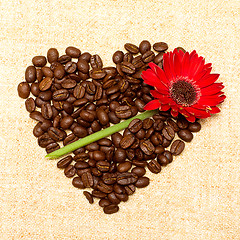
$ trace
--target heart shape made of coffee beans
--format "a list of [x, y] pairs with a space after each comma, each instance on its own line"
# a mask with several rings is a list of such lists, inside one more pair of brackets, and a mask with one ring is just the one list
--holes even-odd
[[[154, 43], [153, 48], [149, 42], [145, 40], [138, 46], [128, 43], [124, 45], [126, 52], [116, 51], [112, 57], [115, 67], [104, 67], [101, 57], [97, 54], [93, 55], [87, 52], [82, 53], [77, 47], [67, 47], [64, 55], [59, 56], [58, 50], [54, 48], [48, 49], [47, 56], [35, 56], [32, 60], [33, 65], [27, 67], [25, 74], [25, 81], [18, 84], [18, 95], [26, 100], [25, 105], [30, 117], [38, 122], [32, 132], [38, 140], [39, 146], [46, 149], [47, 154], [60, 148], [60, 144], [67, 145], [79, 139], [118, 123], [123, 120], [136, 116], [139, 112], [143, 112], [145, 104], [153, 99], [150, 93], [152, 87], [144, 83], [141, 77], [142, 71], [147, 70], [149, 62], [153, 62], [162, 68], [163, 55], [168, 48], [167, 44], [163, 42]], [[144, 120], [134, 119], [122, 133], [116, 132], [108, 138], [104, 138], [80, 148], [58, 161], [57, 167], [64, 170], [65, 177], [72, 178], [72, 186], [81, 189], [92, 189], [92, 191], [82, 191], [89, 203], [93, 203], [95, 199], [99, 199], [99, 205], [103, 207], [104, 213], [109, 214], [117, 212], [121, 201], [127, 201], [137, 188], [142, 188], [149, 185], [149, 178], [145, 176], [146, 168], [153, 173], [160, 173], [162, 167], [167, 165], [173, 161], [173, 156], [179, 155], [185, 148], [185, 142], [190, 142], [193, 138], [192, 132], [197, 132], [202, 128], [198, 122], [190, 123], [181, 115], [176, 118], [172, 117], [169, 111], [164, 112], [160, 111], [152, 117]], [[29, 97], [31, 93], [34, 97]]]

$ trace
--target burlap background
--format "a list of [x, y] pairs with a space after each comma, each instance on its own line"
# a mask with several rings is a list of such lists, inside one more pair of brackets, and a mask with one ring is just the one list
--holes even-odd
[[[0, 239], [148, 239], [172, 239], [176, 240], [197, 239], [240, 239], [240, 205], [239, 120], [240, 116], [239, 95], [240, 19], [240, 2], [236, 0], [191, 0], [160, 1], [104, 0], [99, 1], [89, 0], [40, 0], [0, 0], [0, 124], [1, 128], [0, 145]], [[31, 58], [36, 55], [45, 55], [49, 47], [57, 47], [62, 55], [65, 48], [70, 45], [77, 46], [83, 51], [100, 54], [106, 66], [113, 64], [111, 58], [114, 51], [122, 49], [125, 42], [139, 43], [145, 38], [153, 43], [157, 41], [167, 41], [170, 51], [179, 45], [190, 51], [196, 49], [199, 54], [205, 56], [207, 62], [212, 62], [214, 71], [221, 74], [220, 81], [224, 81], [227, 100], [221, 105], [222, 113], [202, 122], [202, 129], [187, 146], [183, 154], [177, 158], [158, 175], [147, 173], [151, 180], [150, 186], [139, 190], [125, 203], [121, 203], [119, 213], [112, 215], [104, 215], [97, 203], [88, 204], [81, 191], [71, 186], [71, 180], [66, 178], [61, 170], [56, 168], [56, 162], [44, 159], [45, 151], [38, 146], [32, 132], [35, 122], [29, 118], [24, 105], [24, 101], [18, 97], [16, 89], [19, 82], [23, 80], [25, 69], [31, 62]]]

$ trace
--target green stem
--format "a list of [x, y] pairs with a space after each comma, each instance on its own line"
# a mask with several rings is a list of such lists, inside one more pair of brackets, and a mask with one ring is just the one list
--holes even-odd
[[149, 110], [151, 111], [146, 111], [129, 119], [112, 126], [100, 131], [94, 133], [84, 138], [78, 140], [55, 151], [44, 156], [51, 159], [58, 158], [71, 152], [79, 148], [87, 145], [98, 140], [111, 135], [116, 132], [118, 132], [128, 127], [128, 126], [133, 119], [139, 119], [143, 120], [152, 116], [157, 113], [158, 113], [158, 110]]

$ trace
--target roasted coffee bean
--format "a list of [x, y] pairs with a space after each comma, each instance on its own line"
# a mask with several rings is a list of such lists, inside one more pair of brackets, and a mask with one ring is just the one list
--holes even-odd
[[79, 60], [77, 64], [77, 67], [80, 72], [87, 74], [89, 71], [89, 65], [87, 61], [83, 60]]
[[179, 128], [176, 122], [171, 119], [167, 119], [167, 125], [171, 126], [175, 132], [178, 132], [179, 130]]
[[25, 106], [27, 111], [31, 113], [31, 112], [35, 111], [36, 106], [35, 103], [34, 99], [32, 97], [28, 98], [25, 102]]
[[163, 139], [162, 135], [158, 132], [154, 133], [156, 134], [151, 135], [150, 139], [154, 146], [158, 146], [158, 145], [162, 144], [163, 140]]
[[139, 112], [141, 112], [145, 111], [144, 108], [145, 104], [144, 101], [143, 101], [140, 99], [136, 99], [135, 101], [135, 105], [137, 108]]
[[111, 135], [111, 139], [115, 147], [119, 148], [120, 146], [121, 139], [123, 138], [121, 134], [117, 132]]
[[125, 172], [126, 172], [131, 169], [132, 165], [131, 162], [127, 161], [120, 163], [117, 168], [118, 172], [122, 173]]
[[174, 155], [178, 155], [183, 151], [185, 147], [185, 143], [183, 141], [179, 140], [175, 140], [172, 144], [170, 150], [170, 152]]
[[121, 185], [125, 185], [134, 184], [137, 180], [138, 178], [136, 174], [135, 173], [125, 172], [124, 173], [120, 173], [117, 177], [117, 183]]
[[47, 53], [47, 58], [49, 63], [57, 62], [59, 55], [59, 53], [57, 49], [55, 48], [50, 48]]
[[140, 177], [144, 176], [146, 172], [145, 168], [141, 167], [135, 167], [130, 171], [133, 173], [134, 173], [139, 177]]
[[113, 190], [113, 186], [112, 185], [108, 185], [101, 181], [100, 180], [97, 186], [97, 189], [102, 192], [108, 194], [112, 192]]
[[114, 156], [114, 160], [115, 162], [119, 162], [120, 163], [125, 161], [127, 157], [126, 151], [125, 150], [121, 148], [117, 148], [115, 151]]
[[68, 114], [72, 114], [74, 109], [74, 106], [70, 103], [65, 101], [63, 104], [63, 108], [66, 113]]
[[164, 126], [164, 122], [161, 120], [159, 119], [155, 121], [153, 125], [153, 128], [157, 131], [161, 131], [162, 130]]
[[86, 92], [91, 95], [95, 94], [96, 88], [96, 86], [91, 82], [87, 81], [86, 84], [87, 82], [85, 89], [86, 87]]
[[91, 173], [87, 171], [85, 172], [81, 175], [81, 179], [83, 183], [86, 188], [88, 187], [92, 187], [93, 185], [93, 177]]
[[75, 163], [74, 167], [77, 169], [84, 169], [89, 168], [89, 164], [87, 162], [81, 161], [79, 161]]
[[76, 170], [73, 165], [69, 165], [64, 169], [64, 173], [66, 177], [71, 178], [72, 177], [76, 174]]
[[148, 169], [153, 173], [158, 174], [156, 173], [160, 173], [161, 169], [161, 165], [155, 160], [150, 161], [147, 165]]
[[81, 54], [79, 58], [79, 60], [83, 60], [89, 63], [91, 56], [91, 54], [87, 52], [85, 52]]
[[197, 132], [201, 130], [201, 126], [200, 123], [196, 122], [192, 123], [189, 123], [188, 130], [190, 130], [192, 132]]
[[52, 98], [52, 94], [51, 90], [46, 90], [48, 91], [40, 92], [38, 96], [41, 100], [46, 101], [46, 102], [51, 100]]
[[137, 54], [139, 52], [139, 48], [135, 45], [130, 43], [126, 43], [124, 46], [124, 48], [128, 51], [133, 54]]
[[111, 202], [107, 199], [101, 199], [99, 202], [99, 206], [104, 207], [109, 206], [107, 205], [111, 205]]
[[104, 207], [103, 209], [105, 214], [111, 214], [115, 213], [119, 211], [119, 207], [118, 206], [114, 204], [110, 204], [110, 205]]
[[94, 201], [92, 195], [88, 192], [87, 191], [83, 191], [83, 195], [84, 194], [86, 198], [89, 202], [91, 205]]
[[143, 124], [142, 122], [143, 121], [139, 119], [135, 119], [131, 121], [128, 127], [128, 128], [132, 133], [136, 133], [137, 132], [141, 129]]
[[52, 121], [48, 120], [45, 120], [41, 123], [41, 127], [43, 131], [48, 131], [49, 128], [52, 127], [53, 123], [52, 125]]
[[34, 66], [39, 67], [44, 67], [46, 65], [47, 61], [45, 56], [35, 56], [34, 58], [33, 56], [32, 62]]
[[41, 110], [42, 116], [46, 119], [51, 119], [53, 115], [53, 113], [51, 105], [48, 103], [44, 103], [43, 105], [42, 103]]
[[149, 41], [145, 40], [144, 40], [140, 43], [139, 48], [139, 50], [141, 54], [147, 53], [146, 52], [151, 50], [151, 45]]
[[115, 113], [117, 117], [121, 119], [125, 119], [131, 117], [132, 114], [131, 109], [130, 107], [125, 105], [126, 106], [120, 106], [115, 109]]
[[133, 159], [132, 164], [138, 167], [146, 167], [147, 166], [147, 162], [138, 160], [134, 160]]
[[112, 95], [118, 93], [116, 94], [120, 94], [119, 91], [119, 87], [120, 89], [119, 85], [115, 85], [111, 87], [106, 90], [106, 94], [108, 95]]
[[120, 120], [116, 115], [114, 112], [109, 112], [108, 115], [110, 123], [116, 124], [120, 122]]
[[142, 57], [142, 59], [144, 63], [148, 63], [154, 60], [155, 56], [154, 52], [152, 51], [148, 51], [144, 53]]
[[84, 87], [81, 85], [77, 85], [74, 89], [73, 94], [75, 98], [80, 99], [84, 97], [85, 93], [85, 87]]
[[158, 42], [153, 45], [153, 49], [158, 52], [166, 51], [168, 49], [168, 45], [164, 42]]
[[44, 134], [44, 132], [41, 127], [41, 122], [37, 123], [33, 130], [33, 134], [35, 137], [39, 137]]
[[47, 77], [53, 78], [54, 76], [53, 71], [50, 69], [51, 68], [46, 66], [41, 69], [44, 76]]
[[34, 112], [31, 112], [29, 116], [31, 116], [29, 117], [37, 121], [42, 122], [44, 121], [44, 118], [41, 113], [37, 111], [32, 111]]
[[162, 166], [167, 166], [165, 165], [169, 164], [169, 160], [168, 159], [165, 155], [161, 154], [160, 153], [157, 157], [157, 159], [158, 163]]
[[106, 161], [99, 161], [96, 163], [96, 167], [102, 172], [107, 172], [108, 171], [110, 167], [110, 163]]
[[77, 154], [73, 157], [74, 161], [78, 162], [81, 161], [87, 161], [85, 160], [89, 159], [89, 153], [83, 152]]
[[74, 177], [72, 181], [72, 185], [77, 188], [82, 189], [86, 188], [85, 187], [83, 182], [81, 178], [79, 177]]
[[106, 76], [106, 72], [104, 70], [100, 69], [95, 69], [92, 71], [90, 71], [90, 76], [94, 79], [98, 79], [96, 80], [104, 78]]
[[30, 94], [30, 87], [28, 83], [26, 82], [21, 82], [18, 86], [18, 93], [19, 97], [23, 98], [24, 99], [28, 98]]
[[155, 149], [155, 153], [158, 154], [162, 154], [165, 150], [163, 146], [159, 145], [160, 146], [156, 146]]
[[121, 63], [121, 71], [127, 74], [133, 74], [136, 70], [135, 66], [129, 62], [124, 61], [124, 62]]
[[93, 122], [95, 117], [94, 116], [91, 112], [86, 110], [82, 110], [80, 113], [80, 116], [82, 120], [89, 122]]
[[187, 129], [183, 129], [179, 131], [178, 134], [179, 137], [186, 142], [190, 142], [193, 138], [193, 135], [191, 131]]
[[131, 195], [135, 192], [136, 188], [135, 185], [131, 184], [128, 185], [124, 187], [125, 191], [127, 194], [127, 195]]
[[49, 133], [45, 133], [43, 134], [39, 137], [38, 138], [38, 145], [43, 148], [48, 147], [46, 146], [52, 143], [55, 142], [48, 134]]
[[175, 133], [172, 127], [168, 125], [167, 125], [162, 129], [162, 133], [165, 138], [170, 141], [175, 137]]
[[50, 127], [48, 131], [49, 136], [54, 140], [57, 141], [59, 141], [63, 140], [66, 136], [66, 135], [65, 131], [63, 131], [57, 128], [51, 127]]
[[90, 63], [93, 69], [98, 68], [99, 68], [99, 69], [103, 67], [102, 59], [101, 59], [99, 55], [96, 54], [96, 55], [91, 56], [90, 61]]
[[136, 69], [140, 68], [144, 66], [144, 62], [143, 61], [142, 56], [139, 56], [135, 57], [132, 61], [132, 63]]
[[61, 65], [60, 65], [56, 67], [54, 71], [54, 76], [58, 79], [62, 79], [65, 75], [65, 70], [63, 66]]
[[98, 146], [97, 142], [93, 142], [93, 143], [86, 145], [85, 149], [88, 151], [94, 151], [99, 150], [99, 144]]
[[106, 138], [103, 138], [99, 140], [98, 143], [99, 145], [104, 146], [108, 146], [108, 147], [112, 146], [112, 141], [110, 139]]
[[70, 89], [75, 87], [77, 83], [76, 81], [70, 78], [68, 78], [64, 80], [61, 84], [62, 87], [66, 89]]
[[101, 191], [97, 190], [93, 190], [92, 192], [92, 196], [98, 198], [103, 198], [107, 197], [107, 194]]
[[130, 147], [134, 142], [135, 140], [135, 136], [132, 134], [128, 134], [127, 136], [123, 137], [120, 143], [121, 148], [125, 149]]
[[68, 135], [63, 141], [63, 145], [65, 146], [78, 140], [79, 138], [72, 133]]
[[62, 64], [66, 64], [67, 62], [71, 61], [71, 57], [68, 55], [63, 55], [58, 58], [58, 62]]
[[111, 203], [116, 204], [118, 204], [122, 201], [119, 200], [114, 192], [113, 192], [109, 194], [108, 195], [108, 199], [109, 199]]
[[170, 164], [171, 163], [173, 159], [172, 153], [170, 151], [166, 150], [165, 150], [163, 154], [168, 160]]
[[144, 119], [143, 122], [143, 127], [142, 125], [143, 129], [147, 129], [146, 130], [152, 127], [153, 123], [153, 120], [150, 118], [146, 118], [148, 119]]
[[149, 185], [149, 178], [147, 177], [140, 177], [135, 184], [135, 186], [139, 188], [143, 188]]
[[[61, 63], [57, 62], [52, 62], [50, 66], [50, 68], [54, 73], [54, 71], [58, 66], [62, 66]], [[38, 76], [38, 71], [37, 74]], [[38, 79], [38, 77], [36, 78]], [[38, 70], [38, 69], [37, 68], [37, 70]], [[39, 81], [40, 80], [38, 80], [38, 81]]]
[[29, 89], [31, 89], [31, 93], [35, 96], [37, 97], [38, 96], [40, 92], [39, 85], [39, 84], [35, 82], [31, 84], [31, 88]]
[[66, 48], [65, 53], [69, 56], [73, 58], [77, 58], [81, 55], [81, 51], [77, 48], [70, 46]]
[[73, 133], [78, 137], [81, 138], [86, 137], [88, 133], [87, 132], [86, 128], [85, 128], [81, 126], [77, 126], [73, 129]]
[[66, 157], [65, 157], [58, 161], [57, 166], [59, 168], [64, 168], [68, 167], [71, 163], [73, 159], [71, 155], [70, 155]]
[[[96, 167], [92, 167], [94, 168], [91, 168], [91, 171], [93, 175], [98, 177], [102, 176], [102, 172], [98, 169]], [[93, 159], [93, 161], [94, 161], [94, 160]]]
[[163, 138], [162, 145], [165, 149], [166, 147], [167, 149], [168, 145], [169, 147], [172, 141], [171, 140], [167, 140], [164, 136]]
[[115, 183], [117, 178], [117, 173], [112, 173], [106, 172], [108, 173], [103, 173], [102, 179], [105, 184], [111, 185]]
[[143, 152], [147, 155], [151, 155], [153, 152], [154, 154], [155, 148], [153, 144], [152, 144], [150, 140], [144, 140], [146, 141], [141, 141], [140, 143], [140, 147]]
[[94, 151], [93, 152], [93, 159], [97, 161], [104, 161], [106, 157], [104, 152], [98, 151], [100, 150], [96, 150]]
[[60, 147], [58, 143], [52, 143], [48, 145], [47, 144], [46, 151], [48, 154], [59, 149], [60, 149]]
[[154, 59], [153, 62], [156, 64], [162, 63], [163, 59], [164, 52], [161, 52], [157, 54]]
[[[82, 98], [77, 100], [72, 104], [76, 107], [84, 106], [88, 101], [88, 99], [84, 98]], [[79, 115], [80, 113], [82, 109], [80, 109], [79, 111]]]
[[97, 113], [97, 117], [101, 125], [104, 126], [108, 124], [109, 122], [109, 118], [107, 113], [101, 108], [99, 108], [96, 113]]
[[124, 53], [121, 51], [116, 51], [113, 55], [112, 59], [115, 64], [121, 63], [123, 61]]
[[53, 96], [53, 100], [58, 101], [62, 101], [67, 99], [69, 95], [69, 94], [68, 90], [64, 89], [59, 89], [61, 90], [57, 90], [54, 92], [53, 93], [52, 98]]
[[180, 129], [184, 129], [188, 128], [189, 124], [189, 123], [185, 118], [180, 116], [177, 120], [177, 124]]
[[36, 68], [33, 66], [28, 66], [25, 72], [25, 78], [26, 82], [31, 83], [33, 83], [36, 79]]
[[144, 139], [145, 135], [145, 131], [142, 129], [141, 129], [135, 134], [136, 138], [140, 139]]

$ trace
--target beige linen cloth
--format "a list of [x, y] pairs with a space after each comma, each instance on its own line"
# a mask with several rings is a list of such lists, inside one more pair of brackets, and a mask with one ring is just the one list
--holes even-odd
[[[177, 0], [171, 1], [159, 0], [99, 0], [0, 0], [0, 124], [1, 128], [0, 145], [0, 240], [17, 239], [57, 240], [82, 239], [134, 239], [187, 240], [198, 239], [205, 240], [240, 239], [240, 147], [239, 143], [240, 125], [240, 76], [239, 72], [240, 58], [240, 0]], [[202, 130], [194, 135], [193, 141], [187, 144], [183, 153], [157, 175], [146, 172], [151, 181], [147, 188], [140, 189], [125, 203], [121, 203], [119, 212], [112, 215], [105, 215], [96, 201], [93, 205], [89, 204], [80, 190], [73, 187], [70, 179], [65, 177], [62, 170], [57, 169], [55, 160], [45, 160], [45, 150], [38, 147], [36, 139], [32, 134], [32, 130], [36, 123], [28, 117], [23, 100], [18, 97], [16, 89], [19, 82], [23, 81], [26, 67], [31, 64], [32, 57], [36, 55], [45, 55], [50, 47], [56, 47], [63, 55], [66, 46], [77, 46], [83, 51], [100, 54], [106, 67], [112, 65], [112, 54], [117, 50], [123, 50], [124, 43], [129, 42], [136, 44], [147, 38], [151, 43], [162, 41], [169, 43], [169, 51], [180, 45], [190, 51], [196, 49], [199, 54], [205, 57], [207, 62], [213, 62], [213, 71], [221, 74], [219, 81], [224, 82], [227, 99], [220, 107], [222, 112], [202, 122]]]

